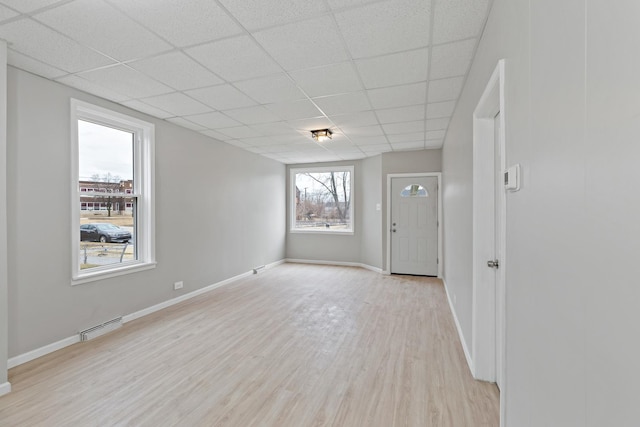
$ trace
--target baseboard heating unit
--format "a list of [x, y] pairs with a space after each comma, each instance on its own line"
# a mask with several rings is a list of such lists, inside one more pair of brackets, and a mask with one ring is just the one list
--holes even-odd
[[122, 326], [122, 317], [119, 317], [108, 321], [80, 332], [80, 341], [84, 342], [95, 338], [105, 334], [114, 330]]

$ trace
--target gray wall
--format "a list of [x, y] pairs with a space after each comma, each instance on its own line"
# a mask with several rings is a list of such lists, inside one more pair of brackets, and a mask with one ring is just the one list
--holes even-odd
[[638, 278], [640, 274], [640, 200], [636, 186], [640, 179], [638, 136], [640, 132], [640, 60], [636, 50], [640, 34], [640, 6], [636, 0], [622, 0], [614, 3], [591, 0], [551, 1], [495, 0], [487, 27], [445, 141], [443, 159], [445, 226], [445, 276], [450, 292], [458, 297], [455, 308], [466, 342], [471, 345], [472, 112], [499, 58], [506, 58], [506, 143], [508, 164], [520, 163], [523, 171], [522, 190], [507, 195], [506, 326], [507, 330], [505, 402], [507, 426], [633, 426], [640, 419], [638, 354], [637, 327], [640, 322]]
[[0, 387], [7, 382], [8, 336], [8, 303], [7, 244], [7, 203], [6, 192], [7, 184], [6, 180], [7, 176], [6, 171], [7, 164], [6, 153], [7, 134], [6, 130], [7, 110], [7, 69], [6, 65], [7, 55], [7, 47], [5, 42], [0, 41]]
[[437, 172], [441, 172], [442, 164], [442, 150], [429, 149], [416, 151], [392, 152], [382, 154], [382, 173], [381, 177], [382, 181], [382, 206], [381, 231], [382, 241], [381, 241], [383, 269], [386, 269], [386, 257], [387, 240], [389, 233], [387, 226], [387, 174], [410, 173]]
[[[288, 165], [286, 183], [287, 199], [286, 203], [287, 209], [286, 250], [287, 258], [298, 259], [356, 263], [360, 263], [361, 236], [363, 232], [362, 221], [362, 212], [360, 208], [362, 199], [362, 190], [364, 183], [360, 159], [355, 161], [348, 161], [325, 163], [318, 163], [295, 165]], [[290, 232], [289, 216], [291, 199], [290, 194], [290, 182], [289, 169], [294, 168], [308, 168], [328, 165], [337, 166], [354, 166], [354, 182], [353, 189], [355, 194], [352, 202], [355, 210], [354, 231], [353, 235], [339, 234], [326, 234], [294, 233]]]
[[[361, 204], [358, 209], [362, 214], [361, 218], [362, 224], [361, 243], [361, 261], [363, 264], [382, 269], [382, 231], [381, 227], [382, 215], [382, 181], [381, 177], [382, 165], [382, 156], [378, 155], [373, 157], [362, 160], [361, 165], [363, 182]], [[376, 210], [376, 205], [380, 205], [380, 210]]]
[[[117, 316], [133, 312], [248, 271], [253, 267], [282, 259], [285, 254], [284, 165], [126, 108], [18, 70], [9, 67], [8, 157], [9, 289], [9, 355], [14, 356], [73, 335], [81, 330]], [[72, 97], [130, 114], [156, 124], [156, 237], [157, 269], [70, 287], [71, 268], [70, 231], [70, 101]], [[173, 291], [173, 281], [184, 280], [184, 290]]]

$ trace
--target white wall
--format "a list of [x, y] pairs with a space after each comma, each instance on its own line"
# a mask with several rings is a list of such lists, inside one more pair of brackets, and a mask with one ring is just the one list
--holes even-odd
[[499, 58], [506, 58], [506, 143], [508, 164], [521, 163], [523, 172], [522, 191], [507, 195], [507, 293], [506, 426], [633, 426], [640, 417], [640, 369], [637, 364], [640, 288], [637, 284], [640, 276], [640, 199], [635, 185], [640, 181], [640, 145], [637, 140], [640, 133], [640, 60], [636, 50], [640, 34], [640, 3], [633, 0], [606, 2], [590, 0], [551, 1], [495, 0], [487, 27], [445, 142], [443, 153], [445, 228], [445, 276], [450, 292], [458, 297], [455, 307], [467, 344], [471, 343], [471, 286], [472, 112]]
[[[360, 243], [361, 247], [361, 263], [367, 265], [383, 270], [382, 257], [383, 252], [382, 241], [382, 230], [381, 226], [383, 209], [382, 208], [382, 181], [381, 177], [382, 167], [382, 156], [379, 155], [362, 160], [361, 164], [363, 181], [361, 203], [357, 210], [361, 212], [362, 230]], [[380, 209], [376, 210], [378, 204]]]
[[[12, 357], [73, 335], [81, 330], [117, 316], [127, 314], [248, 271], [253, 267], [284, 259], [285, 235], [284, 165], [187, 130], [13, 68], [9, 68], [8, 156], [9, 328], [9, 353]], [[69, 101], [73, 97], [139, 117], [156, 124], [156, 250], [158, 266], [152, 270], [70, 287], [71, 268], [70, 231], [70, 134]], [[173, 291], [173, 281], [184, 280], [184, 290]]]

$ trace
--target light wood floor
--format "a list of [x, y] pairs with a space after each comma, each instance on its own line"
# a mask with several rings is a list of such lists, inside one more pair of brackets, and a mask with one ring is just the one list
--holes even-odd
[[77, 344], [10, 370], [13, 392], [0, 398], [0, 426], [270, 426], [279, 427], [340, 426], [386, 427], [395, 426], [499, 426], [499, 396], [495, 385], [473, 380], [467, 367], [441, 281], [437, 279], [382, 275], [358, 268], [285, 264], [129, 323], [113, 333], [85, 343]]

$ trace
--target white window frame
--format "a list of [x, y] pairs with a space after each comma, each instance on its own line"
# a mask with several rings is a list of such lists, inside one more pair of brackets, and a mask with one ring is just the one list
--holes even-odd
[[[151, 123], [78, 100], [71, 98], [71, 221], [72, 271], [71, 284], [75, 285], [155, 268], [156, 263], [155, 254], [155, 159], [154, 155], [155, 135], [155, 126]], [[80, 247], [80, 200], [86, 193], [81, 193], [79, 185], [79, 153], [78, 120], [87, 121], [133, 133], [134, 137], [134, 186], [132, 194], [126, 196], [136, 198], [136, 240], [137, 260], [98, 267], [80, 271], [79, 259]]]
[[[354, 235], [355, 231], [355, 180], [354, 165], [348, 166], [329, 166], [305, 168], [291, 168], [289, 172], [290, 174], [290, 194], [289, 201], [290, 205], [289, 216], [289, 232], [297, 234], [322, 234], [345, 235]], [[296, 222], [296, 188], [295, 175], [301, 173], [326, 173], [329, 172], [350, 172], [350, 221], [351, 225], [350, 229], [344, 230], [331, 229], [327, 230], [308, 230], [295, 228]]]

